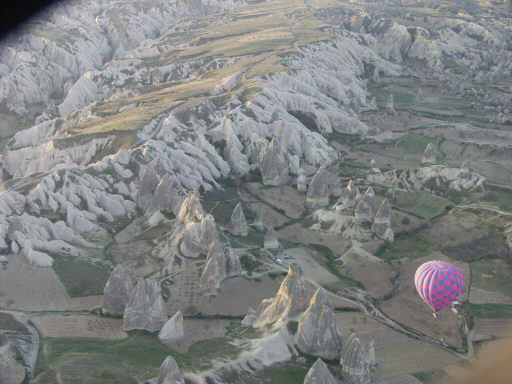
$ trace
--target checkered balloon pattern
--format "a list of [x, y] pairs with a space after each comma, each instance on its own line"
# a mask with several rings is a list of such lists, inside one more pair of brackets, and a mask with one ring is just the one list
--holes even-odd
[[451, 264], [443, 261], [430, 261], [421, 265], [417, 270], [415, 276], [415, 286], [421, 298], [436, 312], [450, 305], [461, 293], [463, 289], [464, 280], [461, 272], [458, 268]]

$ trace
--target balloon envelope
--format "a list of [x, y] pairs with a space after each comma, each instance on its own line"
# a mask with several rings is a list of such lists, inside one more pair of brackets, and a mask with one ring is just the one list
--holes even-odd
[[415, 276], [415, 286], [421, 298], [436, 312], [448, 306], [459, 296], [463, 289], [464, 280], [461, 272], [458, 268], [451, 264], [443, 261], [430, 261], [421, 265], [417, 270]]

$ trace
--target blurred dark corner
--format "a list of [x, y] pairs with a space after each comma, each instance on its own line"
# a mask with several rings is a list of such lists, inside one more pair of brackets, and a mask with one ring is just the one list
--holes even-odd
[[485, 348], [479, 356], [473, 367], [468, 370], [467, 374], [448, 383], [449, 384], [512, 384], [512, 337], [507, 339], [497, 340], [492, 343], [492, 345]]
[[0, 40], [4, 39], [6, 35], [38, 13], [42, 10], [56, 1], [54, 0], [2, 0], [0, 7]]

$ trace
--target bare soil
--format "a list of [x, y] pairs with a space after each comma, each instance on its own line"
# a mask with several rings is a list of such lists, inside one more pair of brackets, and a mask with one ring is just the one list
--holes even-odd
[[104, 318], [96, 316], [84, 315], [70, 316], [52, 315], [46, 316], [38, 316], [31, 319], [41, 333], [43, 337], [80, 337], [104, 339], [108, 339], [113, 340], [126, 338], [127, 334], [123, 330], [123, 319]]
[[387, 295], [392, 291], [393, 287], [390, 277], [393, 270], [393, 266], [374, 257], [367, 257], [362, 253], [356, 252], [351, 250], [346, 253], [343, 258], [344, 262], [343, 266], [340, 270], [341, 273], [350, 277], [362, 283], [369, 294], [376, 299], [380, 299]]
[[512, 319], [475, 318], [474, 321], [473, 331], [474, 333], [473, 340], [478, 341], [496, 338], [512, 337]]
[[91, 310], [102, 306], [102, 296], [92, 296], [72, 298], [69, 296], [65, 288], [52, 268], [42, 268], [31, 265], [27, 262], [25, 258], [19, 255], [10, 255], [7, 268], [0, 270], [0, 303], [0, 308], [4, 308], [12, 310], [51, 311], [59, 310], [63, 311], [68, 310]]

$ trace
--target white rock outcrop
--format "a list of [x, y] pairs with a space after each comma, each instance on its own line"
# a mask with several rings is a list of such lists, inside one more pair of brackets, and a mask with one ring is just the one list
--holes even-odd
[[172, 356], [168, 356], [162, 364], [160, 368], [160, 372], [159, 376], [156, 381], [157, 384], [185, 384], [184, 378], [179, 369], [178, 365], [175, 360]]
[[371, 364], [364, 346], [354, 332], [346, 341], [342, 352], [342, 356], [339, 363], [343, 366], [342, 371], [343, 376], [347, 383], [352, 384], [369, 384], [372, 382], [371, 369]]
[[309, 185], [306, 200], [306, 207], [311, 209], [315, 209], [327, 206], [329, 205], [329, 182], [327, 173], [325, 169], [319, 168], [313, 177]]
[[239, 202], [235, 207], [232, 213], [229, 230], [232, 235], [236, 236], [248, 236], [248, 227], [241, 203]]
[[334, 377], [325, 363], [319, 358], [315, 362], [311, 367], [306, 375], [304, 380], [304, 384], [339, 384], [339, 381]]
[[421, 163], [422, 164], [436, 164], [437, 160], [437, 151], [435, 147], [432, 143], [430, 143], [426, 146]]
[[174, 314], [164, 325], [160, 331], [158, 335], [159, 340], [166, 342], [172, 342], [181, 340], [184, 336], [183, 317], [182, 313], [180, 310]]
[[104, 289], [102, 312], [114, 316], [123, 316], [125, 309], [134, 289], [133, 281], [121, 264], [117, 264], [113, 271], [111, 273]]

